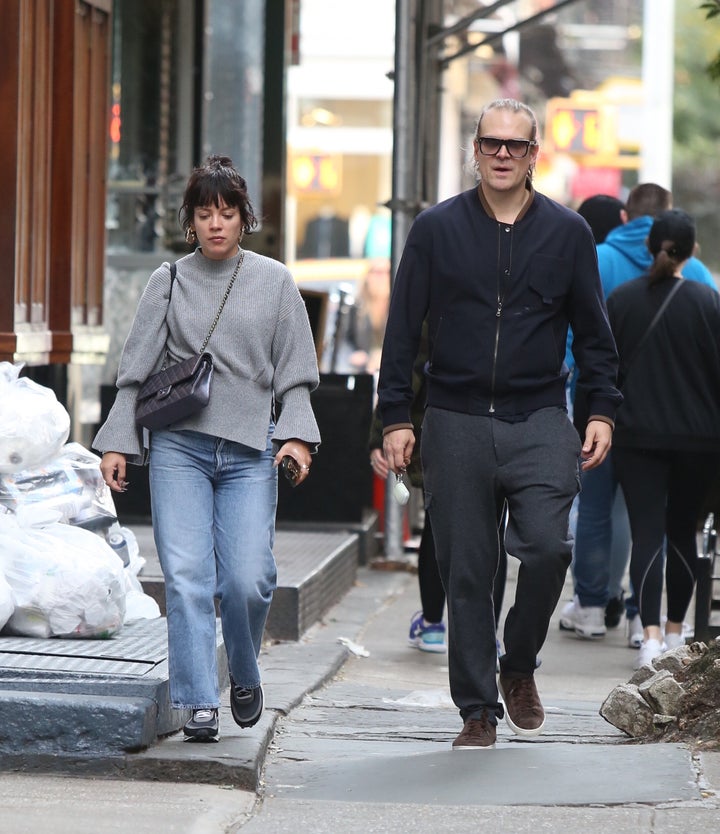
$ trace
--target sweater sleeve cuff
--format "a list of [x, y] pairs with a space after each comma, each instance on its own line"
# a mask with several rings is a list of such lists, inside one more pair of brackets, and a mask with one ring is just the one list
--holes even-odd
[[603, 422], [609, 425], [614, 430], [615, 425], [614, 421], [610, 418], [606, 416], [602, 415], [591, 415], [587, 421], [588, 423], [592, 421], [598, 421]]
[[391, 432], [402, 429], [408, 429], [413, 430], [413, 425], [409, 422], [407, 423], [401, 423], [393, 424], [388, 426], [383, 429], [383, 437]]

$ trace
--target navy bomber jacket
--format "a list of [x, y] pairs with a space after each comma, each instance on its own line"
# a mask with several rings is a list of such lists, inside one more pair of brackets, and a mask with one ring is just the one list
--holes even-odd
[[409, 424], [412, 398], [412, 370], [425, 317], [429, 318], [429, 359], [427, 365], [427, 405], [455, 411], [517, 420], [542, 407], [564, 406], [567, 369], [564, 360], [568, 325], [572, 326], [574, 337], [573, 349], [580, 372], [578, 383], [587, 392], [590, 415], [612, 423], [622, 397], [616, 387], [617, 354], [605, 307], [592, 232], [580, 215], [531, 189], [531, 199], [513, 224], [499, 223], [476, 187], [419, 213], [410, 230], [393, 287], [379, 378], [379, 407], [385, 429]]

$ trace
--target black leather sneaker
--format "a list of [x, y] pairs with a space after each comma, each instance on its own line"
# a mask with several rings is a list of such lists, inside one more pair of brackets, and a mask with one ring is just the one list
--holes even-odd
[[242, 728], [248, 728], [254, 726], [262, 714], [264, 702], [263, 692], [261, 686], [251, 689], [245, 688], [235, 684], [231, 677], [230, 682], [230, 703], [233, 719]]
[[191, 719], [185, 724], [183, 729], [186, 736], [190, 739], [200, 741], [211, 741], [216, 739], [219, 728], [218, 709], [198, 709], [193, 711]]

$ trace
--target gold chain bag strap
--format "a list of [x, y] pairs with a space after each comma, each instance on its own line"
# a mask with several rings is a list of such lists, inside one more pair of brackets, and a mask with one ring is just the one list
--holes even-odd
[[[137, 424], [150, 430], [159, 430], [191, 416], [206, 407], [210, 398], [210, 389], [214, 370], [213, 357], [205, 351], [209, 340], [217, 325], [244, 258], [242, 253], [231, 277], [218, 311], [198, 353], [190, 358], [165, 368], [149, 377], [139, 390], [137, 398], [135, 420]], [[176, 264], [171, 264], [171, 286], [168, 307], [171, 300], [176, 271]]]

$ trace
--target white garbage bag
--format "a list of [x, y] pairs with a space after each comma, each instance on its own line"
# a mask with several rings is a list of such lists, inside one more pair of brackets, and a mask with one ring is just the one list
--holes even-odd
[[7, 474], [37, 466], [55, 457], [68, 439], [70, 428], [70, 418], [68, 412], [58, 401], [53, 391], [27, 378], [18, 378], [23, 365], [14, 365], [8, 362], [0, 362], [0, 473]]
[[126, 594], [122, 563], [102, 537], [81, 528], [57, 522], [41, 529], [23, 528], [9, 515], [0, 515], [0, 567], [12, 590], [15, 607], [5, 626], [6, 633], [35, 637], [52, 637], [107, 638], [118, 632], [124, 623]]
[[59, 454], [40, 466], [9, 474], [0, 474], [0, 503], [16, 513], [19, 522], [23, 527], [40, 526], [57, 520], [94, 530], [105, 528], [116, 519], [116, 512], [110, 489], [104, 481], [100, 471], [100, 458], [78, 443], [72, 442], [64, 445]]
[[12, 589], [5, 578], [3, 573], [0, 571], [0, 630], [4, 627], [14, 610], [14, 605]]

